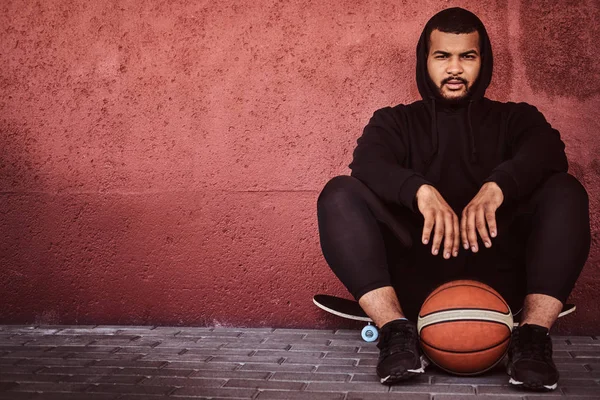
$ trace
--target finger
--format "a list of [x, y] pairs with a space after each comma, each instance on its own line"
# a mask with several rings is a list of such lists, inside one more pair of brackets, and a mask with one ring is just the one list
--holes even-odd
[[428, 244], [430, 239], [432, 228], [433, 230], [434, 222], [434, 217], [432, 212], [428, 212], [424, 213], [424, 224], [422, 236], [422, 243], [426, 245], [427, 244]]
[[488, 233], [485, 216], [484, 208], [480, 207], [477, 212], [475, 221], [477, 230], [482, 240], [485, 247], [487, 248], [491, 247], [491, 240]]
[[452, 254], [452, 249], [454, 242], [454, 236], [458, 233], [454, 231], [454, 226], [452, 217], [453, 213], [452, 212], [448, 212], [444, 214], [444, 244], [443, 255], [444, 259], [449, 259]]
[[468, 251], [469, 247], [469, 246], [467, 234], [467, 214], [466, 209], [464, 209], [462, 214], [460, 222], [461, 238], [463, 244], [463, 248]]
[[476, 233], [475, 218], [475, 213], [473, 209], [469, 209], [467, 212], [467, 237], [470, 249], [474, 252], [478, 251], [477, 237]]
[[495, 215], [495, 210], [493, 209], [488, 209], [485, 215], [491, 238], [495, 238], [497, 235], [497, 225]]
[[432, 244], [432, 254], [436, 256], [439, 252], [439, 248], [444, 235], [444, 224], [443, 217], [438, 213], [436, 216], [434, 232], [434, 236]]
[[452, 249], [452, 255], [457, 258], [459, 249], [461, 236], [460, 234], [458, 217], [454, 213], [453, 215], [453, 229], [455, 233], [454, 235], [454, 239]]

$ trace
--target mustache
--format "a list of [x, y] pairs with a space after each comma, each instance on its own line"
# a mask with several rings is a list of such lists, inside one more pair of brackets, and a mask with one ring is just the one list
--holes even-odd
[[468, 83], [469, 82], [465, 79], [460, 77], [450, 77], [448, 78], [447, 78], [442, 81], [442, 85], [446, 84], [451, 81], [458, 81], [462, 82], [466, 87]]

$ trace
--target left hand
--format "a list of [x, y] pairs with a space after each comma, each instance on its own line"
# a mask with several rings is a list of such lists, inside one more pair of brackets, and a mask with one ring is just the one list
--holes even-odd
[[464, 248], [468, 250], [469, 248], [474, 252], [478, 252], [477, 235], [477, 231], [487, 249], [492, 246], [490, 237], [497, 237], [497, 227], [495, 215], [497, 210], [504, 200], [504, 196], [499, 186], [494, 182], [487, 182], [481, 188], [477, 194], [465, 208], [462, 213], [460, 226], [462, 243]]

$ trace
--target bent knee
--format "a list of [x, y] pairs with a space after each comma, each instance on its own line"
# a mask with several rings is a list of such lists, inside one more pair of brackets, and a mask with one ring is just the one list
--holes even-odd
[[569, 204], [576, 204], [580, 205], [584, 204], [588, 204], [589, 200], [587, 191], [577, 178], [567, 173], [556, 173], [551, 176], [545, 181], [541, 190], [547, 196], [558, 199]]
[[357, 179], [353, 177], [345, 175], [337, 176], [328, 181], [321, 192], [317, 201], [318, 207], [325, 206], [332, 203], [337, 204], [341, 201], [347, 201], [355, 198], [362, 188], [365, 185]]

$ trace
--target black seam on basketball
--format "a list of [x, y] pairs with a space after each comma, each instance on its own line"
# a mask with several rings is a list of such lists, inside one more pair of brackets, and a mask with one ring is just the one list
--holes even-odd
[[500, 311], [486, 308], [475, 308], [460, 307], [456, 308], [449, 308], [442, 310], [435, 311], [424, 315], [419, 314], [419, 317], [422, 318], [439, 313], [446, 312], [446, 311], [465, 310], [475, 310], [488, 311], [495, 312], [502, 315], [506, 316], [510, 315], [510, 307], [508, 312], [504, 313]]
[[[481, 289], [493, 295], [497, 298], [502, 301], [502, 303], [506, 305], [506, 306], [510, 311], [510, 307], [504, 299], [500, 296], [499, 296], [495, 293], [483, 287], [478, 286], [470, 284], [462, 284], [458, 285], [445, 288], [436, 293], [436, 295], [446, 290], [448, 290], [452, 288], [464, 286], [469, 287], [473, 287]], [[432, 294], [428, 295], [428, 299], [422, 304], [421, 309], [429, 300], [429, 296], [432, 296], [430, 295]], [[481, 282], [479, 283], [481, 283], [485, 285], [485, 283]]]
[[442, 352], [456, 354], [469, 354], [476, 353], [492, 349], [499, 346], [503, 344], [511, 339], [510, 335], [506, 339], [492, 346], [482, 349], [473, 350], [469, 351], [455, 351], [438, 348], [432, 345], [421, 339], [421, 342], [431, 348]]

